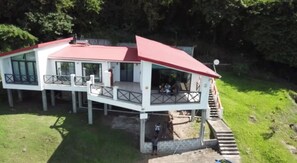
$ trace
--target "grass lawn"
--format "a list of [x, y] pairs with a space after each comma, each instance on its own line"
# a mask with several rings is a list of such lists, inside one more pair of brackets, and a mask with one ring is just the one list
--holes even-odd
[[102, 125], [98, 122], [91, 126], [87, 125], [87, 117], [86, 113], [70, 114], [64, 109], [58, 108], [54, 111], [42, 112], [40, 106], [34, 106], [28, 105], [16, 106], [15, 110], [11, 110], [8, 106], [6, 102], [0, 101], [0, 162], [54, 162], [104, 162], [110, 162], [114, 163], [119, 162], [127, 162], [125, 163], [135, 162], [141, 158], [137, 145], [138, 141], [133, 140], [130, 135], [125, 132], [117, 130], [111, 130], [109, 127]]
[[237, 77], [229, 73], [219, 73], [223, 76], [220, 80], [217, 80], [217, 84], [224, 109], [224, 118], [233, 131], [235, 135], [242, 159], [242, 162], [264, 163], [297, 162], [297, 155], [291, 154], [285, 145], [288, 144], [297, 147], [297, 133], [290, 129], [289, 124], [293, 123], [297, 123], [297, 108], [288, 95], [288, 90], [283, 86], [287, 83], [280, 84], [274, 83], [268, 81], [258, 80], [246, 77]]

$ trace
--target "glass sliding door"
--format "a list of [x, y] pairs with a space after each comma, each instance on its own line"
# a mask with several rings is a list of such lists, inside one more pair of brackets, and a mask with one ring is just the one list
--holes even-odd
[[95, 77], [95, 82], [102, 82], [102, 65], [98, 63], [82, 63], [82, 73], [83, 75], [81, 76], [85, 76], [87, 79], [88, 81], [88, 78], [90, 75], [94, 75]]
[[120, 63], [120, 80], [122, 81], [133, 82], [133, 74], [134, 68], [133, 70], [134, 64], [132, 63]]
[[75, 74], [75, 66], [74, 62], [63, 62], [57, 61], [56, 64], [56, 72], [58, 76], [70, 76], [71, 74]]

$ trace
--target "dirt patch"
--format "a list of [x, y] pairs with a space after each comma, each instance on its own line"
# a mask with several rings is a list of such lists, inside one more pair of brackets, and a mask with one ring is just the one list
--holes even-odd
[[135, 116], [131, 117], [129, 117], [124, 115], [121, 115], [114, 117], [111, 123], [111, 127], [114, 129], [120, 129], [124, 130], [128, 132], [135, 133], [135, 132], [138, 133], [139, 131], [139, 127], [140, 121], [139, 123], [139, 118]]
[[[198, 137], [198, 130], [194, 128], [196, 122], [190, 122], [190, 113], [183, 111], [175, 111], [168, 113], [169, 112], [157, 113], [151, 113], [146, 121], [145, 133], [146, 141], [150, 141], [152, 137], [153, 137], [155, 133], [154, 129], [156, 124], [159, 123], [161, 124], [161, 130], [159, 136], [161, 140], [171, 140], [188, 139]], [[112, 115], [108, 115], [108, 117], [104, 118], [104, 123], [110, 125], [114, 129], [120, 129], [136, 135], [139, 135], [140, 128], [139, 115], [124, 115], [114, 114]]]
[[292, 99], [293, 99], [296, 104], [297, 104], [297, 93], [292, 91], [290, 91], [289, 94]]
[[255, 123], [257, 122], [257, 120], [255, 116], [254, 115], [250, 115], [249, 118], [250, 122]]
[[283, 142], [283, 143], [291, 153], [297, 155], [297, 151], [296, 147], [293, 146], [287, 143]]

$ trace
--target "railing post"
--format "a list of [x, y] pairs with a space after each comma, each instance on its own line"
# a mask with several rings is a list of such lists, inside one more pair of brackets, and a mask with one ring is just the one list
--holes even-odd
[[55, 76], [53, 74], [52, 77], [52, 84], [54, 84], [55, 80], [54, 81]]
[[87, 81], [87, 94], [90, 94], [91, 92], [91, 81]]
[[117, 98], [118, 86], [113, 86], [113, 100], [117, 100], [118, 96]]
[[90, 80], [92, 84], [95, 84], [95, 76], [94, 75], [90, 75]]
[[71, 80], [71, 87], [75, 86], [75, 74], [71, 74], [70, 76], [71, 78], [70, 82]]

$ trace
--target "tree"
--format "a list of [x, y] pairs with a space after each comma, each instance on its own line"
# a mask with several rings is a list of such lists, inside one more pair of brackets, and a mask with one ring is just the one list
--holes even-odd
[[12, 50], [23, 47], [32, 45], [37, 42], [38, 39], [34, 36], [28, 32], [21, 29], [13, 25], [0, 24], [0, 43], [1, 41], [0, 48], [0, 52], [2, 52]]
[[35, 13], [30, 12], [26, 13], [28, 25], [27, 26], [28, 31], [34, 31], [37, 35], [40, 38], [44, 41], [53, 40], [59, 37], [71, 34], [73, 25], [72, 21], [72, 17], [66, 14], [57, 12], [44, 14], [42, 13]]
[[297, 68], [297, 30], [297, 3], [283, 2], [274, 2], [276, 3], [263, 4], [259, 3], [255, 5], [248, 8], [249, 16], [245, 18], [245, 22], [246, 22], [244, 27], [245, 35], [244, 34], [245, 39], [253, 43], [254, 47], [263, 55], [265, 59], [280, 63], [283, 63]]

